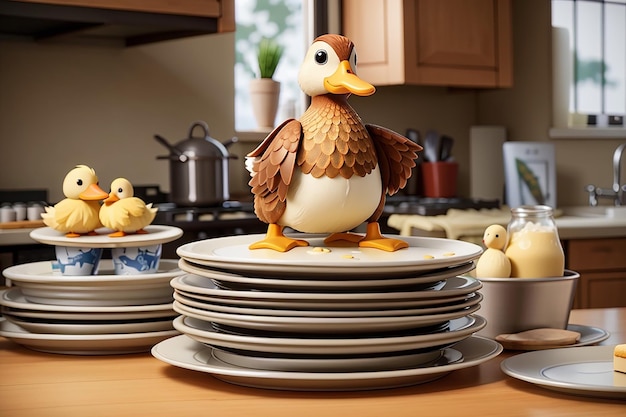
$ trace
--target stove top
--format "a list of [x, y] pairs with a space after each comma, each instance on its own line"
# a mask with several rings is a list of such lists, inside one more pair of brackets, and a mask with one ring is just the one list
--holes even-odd
[[253, 202], [226, 201], [219, 205], [202, 207], [191, 207], [179, 206], [174, 203], [161, 203], [153, 205], [158, 208], [157, 219], [168, 221], [168, 222], [181, 221], [193, 222], [198, 221], [210, 221], [219, 220], [224, 218], [242, 217], [254, 216]]
[[472, 209], [495, 208], [500, 208], [500, 200], [494, 200], [473, 199], [465, 198], [432, 198], [412, 196], [392, 196], [387, 199], [385, 207], [385, 213], [390, 214], [416, 214], [430, 216], [446, 214], [449, 209]]

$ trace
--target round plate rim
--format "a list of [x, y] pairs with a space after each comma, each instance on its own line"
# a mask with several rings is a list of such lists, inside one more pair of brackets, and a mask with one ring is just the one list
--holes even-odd
[[68, 238], [62, 233], [49, 227], [43, 227], [32, 230], [29, 235], [33, 239], [41, 243], [57, 246], [76, 247], [107, 248], [135, 247], [153, 245], [166, 243], [180, 238], [183, 234], [183, 230], [177, 227], [165, 225], [149, 225], [143, 229], [148, 233], [142, 234], [132, 234], [122, 237], [112, 238], [107, 235], [114, 231], [106, 228], [101, 228], [94, 230], [98, 235], [90, 236], [82, 236], [74, 238]]

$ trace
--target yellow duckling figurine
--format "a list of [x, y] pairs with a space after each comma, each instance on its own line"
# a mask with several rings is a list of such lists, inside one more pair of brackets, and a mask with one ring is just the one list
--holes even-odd
[[130, 181], [124, 178], [118, 178], [112, 181], [109, 196], [105, 199], [99, 214], [100, 221], [106, 227], [117, 231], [108, 235], [111, 237], [122, 237], [131, 233], [148, 233], [143, 229], [147, 226], [154, 220], [158, 209], [152, 207], [152, 203], [147, 204], [141, 199], [134, 196], [134, 189]]
[[[399, 239], [387, 238], [381, 235], [378, 220], [383, 211], [387, 194], [392, 195], [405, 186], [421, 147], [403, 136], [382, 127], [363, 123], [360, 117], [347, 101], [351, 94], [369, 96], [375, 92], [375, 87], [356, 76], [356, 53], [354, 45], [348, 38], [328, 33], [315, 39], [305, 56], [298, 77], [301, 90], [311, 97], [311, 104], [299, 120], [289, 119], [276, 128], [258, 147], [247, 156], [247, 165], [252, 177], [249, 183], [254, 195], [254, 206], [257, 217], [269, 226], [264, 239], [251, 245], [251, 249], [265, 248], [283, 252], [297, 246], [308, 246], [308, 241], [286, 237], [282, 229], [287, 226], [301, 232], [327, 234], [326, 243], [341, 240], [357, 242], [359, 246], [391, 251], [408, 247], [407, 243]], [[366, 221], [367, 227], [365, 236], [348, 232]]]
[[85, 165], [78, 165], [67, 174], [63, 182], [63, 194], [67, 197], [52, 207], [45, 207], [45, 213], [41, 214], [44, 224], [63, 233], [68, 237], [77, 237], [83, 234], [94, 234], [94, 230], [102, 226], [99, 219], [100, 201], [108, 197], [108, 194], [99, 187], [95, 170]]
[[507, 231], [502, 225], [491, 225], [485, 231], [483, 237], [483, 242], [486, 248], [476, 264], [476, 278], [506, 278], [510, 277], [511, 271], [511, 263], [509, 259], [504, 253], [504, 249], [507, 242]]

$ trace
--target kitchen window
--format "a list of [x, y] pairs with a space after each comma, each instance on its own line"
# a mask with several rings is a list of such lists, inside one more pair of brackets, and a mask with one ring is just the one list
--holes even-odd
[[624, 117], [626, 113], [626, 27], [626, 0], [552, 0], [552, 6], [554, 85], [554, 120], [556, 128], [588, 128], [587, 137], [597, 134], [590, 129], [600, 129], [612, 137], [611, 129], [618, 134], [624, 135]]
[[277, 120], [299, 115], [304, 101], [297, 80], [297, 74], [308, 43], [308, 21], [310, 1], [302, 0], [236, 0], [235, 5], [236, 27], [235, 44], [235, 127], [238, 132], [255, 131], [257, 127], [250, 102], [248, 87], [250, 79], [257, 77], [258, 67], [256, 56], [258, 43], [263, 38], [276, 39], [284, 48], [284, 53], [273, 78], [281, 84], [279, 108]]

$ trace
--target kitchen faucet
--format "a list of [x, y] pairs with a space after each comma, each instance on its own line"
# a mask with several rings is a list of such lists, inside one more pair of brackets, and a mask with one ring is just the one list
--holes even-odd
[[621, 206], [626, 204], [625, 196], [626, 190], [626, 184], [621, 184], [621, 164], [624, 153], [626, 149], [626, 143], [625, 143], [618, 146], [615, 151], [613, 157], [613, 184], [611, 190], [604, 189], [591, 184], [586, 186], [586, 190], [589, 194], [589, 206], [598, 206], [598, 197], [607, 198], [613, 198], [615, 206]]

